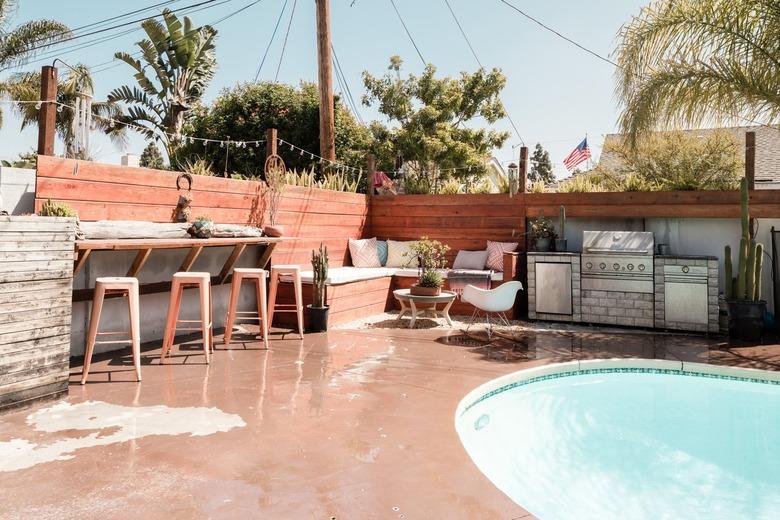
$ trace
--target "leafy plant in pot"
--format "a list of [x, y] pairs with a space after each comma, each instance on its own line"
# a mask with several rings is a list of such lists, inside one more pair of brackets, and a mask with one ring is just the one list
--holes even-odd
[[551, 220], [542, 215], [538, 217], [534, 218], [529, 221], [529, 236], [535, 251], [542, 252], [550, 251], [550, 245], [557, 237], [554, 226]]
[[313, 303], [307, 306], [309, 314], [309, 328], [310, 332], [323, 332], [328, 330], [328, 320], [329, 306], [325, 304], [326, 288], [326, 281], [328, 277], [328, 256], [327, 247], [321, 243], [319, 251], [312, 251], [313, 284]]
[[759, 341], [763, 332], [763, 321], [767, 302], [761, 299], [761, 289], [763, 258], [763, 245], [756, 242], [751, 230], [751, 223], [749, 213], [749, 194], [747, 178], [743, 178], [741, 182], [740, 191], [742, 234], [738, 254], [738, 269], [737, 276], [733, 277], [733, 268], [731, 250], [729, 245], [725, 245], [725, 272], [726, 286], [725, 290], [729, 321], [729, 334], [731, 338], [740, 341], [752, 342]]
[[420, 273], [419, 271], [418, 283], [414, 285], [410, 288], [410, 294], [419, 296], [435, 296], [440, 294], [443, 283], [443, 278], [437, 270], [446, 266], [446, 254], [450, 248], [438, 241], [422, 237], [420, 240], [411, 245], [411, 253], [417, 256]]

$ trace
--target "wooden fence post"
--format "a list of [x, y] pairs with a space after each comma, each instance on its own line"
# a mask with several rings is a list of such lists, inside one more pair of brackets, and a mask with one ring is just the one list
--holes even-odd
[[748, 182], [748, 186], [750, 190], [755, 190], [755, 169], [756, 135], [754, 131], [747, 131], [745, 137], [745, 176]]
[[376, 167], [376, 162], [374, 154], [367, 154], [366, 158], [367, 168], [367, 187], [368, 195], [373, 197], [374, 193], [374, 187]]
[[39, 155], [54, 156], [54, 151], [57, 107], [55, 103], [57, 92], [57, 69], [52, 66], [43, 66], [41, 72], [41, 107], [39, 111], [38, 152]]
[[520, 161], [518, 175], [518, 193], [526, 193], [527, 191], [528, 158], [528, 147], [522, 146], [520, 150]]
[[273, 128], [266, 129], [266, 158], [277, 154], [277, 140], [278, 142], [277, 133], [277, 129]]

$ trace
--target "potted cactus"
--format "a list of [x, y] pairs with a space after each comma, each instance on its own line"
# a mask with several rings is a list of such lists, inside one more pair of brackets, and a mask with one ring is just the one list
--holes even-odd
[[561, 205], [559, 215], [559, 231], [558, 238], [555, 239], [555, 250], [558, 252], [565, 252], [567, 249], [567, 240], [565, 237], [565, 227], [566, 213], [565, 206]]
[[725, 291], [729, 322], [729, 334], [732, 339], [751, 342], [759, 341], [763, 331], [763, 321], [767, 302], [761, 299], [761, 289], [763, 257], [763, 245], [756, 242], [751, 233], [751, 226], [749, 212], [749, 193], [747, 179], [743, 178], [741, 182], [740, 191], [742, 233], [738, 254], [738, 273], [734, 277], [731, 249], [729, 245], [725, 245]]
[[328, 325], [328, 316], [329, 306], [325, 304], [326, 298], [326, 281], [328, 277], [328, 256], [327, 247], [321, 243], [319, 251], [312, 251], [313, 284], [313, 303], [307, 306], [309, 314], [309, 332], [322, 332], [327, 331]]

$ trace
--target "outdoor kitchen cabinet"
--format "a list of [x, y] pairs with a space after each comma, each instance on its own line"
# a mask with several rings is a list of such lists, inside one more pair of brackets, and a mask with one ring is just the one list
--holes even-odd
[[556, 253], [552, 252], [540, 253], [529, 252], [527, 258], [528, 284], [529, 318], [552, 321], [577, 322], [581, 320], [581, 314], [580, 257], [579, 253]]
[[718, 261], [716, 257], [700, 256], [655, 256], [655, 327], [661, 329], [680, 330], [719, 333], [718, 300]]

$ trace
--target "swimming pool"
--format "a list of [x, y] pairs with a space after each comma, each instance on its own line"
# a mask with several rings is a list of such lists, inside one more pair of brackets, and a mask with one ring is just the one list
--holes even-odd
[[516, 372], [478, 387], [464, 398], [456, 410], [455, 427], [468, 454], [488, 479], [523, 508], [542, 519], [740, 519], [780, 519], [780, 373], [658, 360], [597, 360], [552, 365]]

